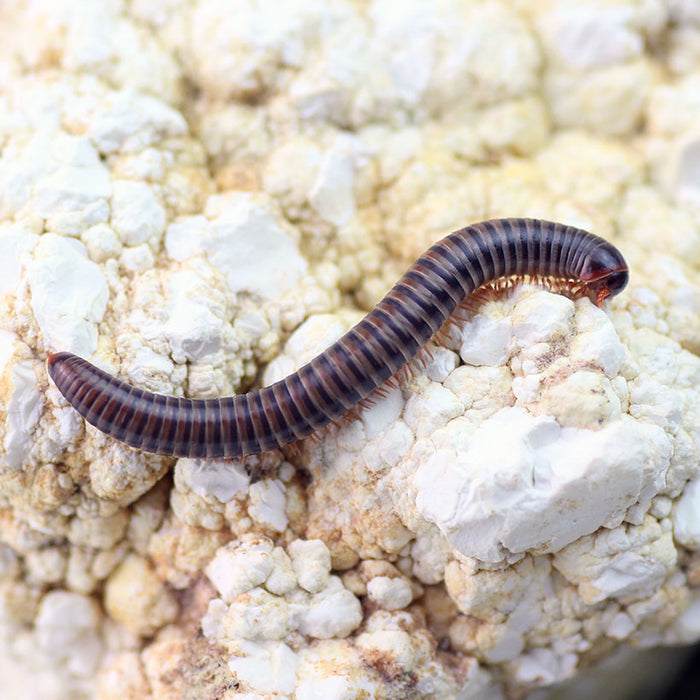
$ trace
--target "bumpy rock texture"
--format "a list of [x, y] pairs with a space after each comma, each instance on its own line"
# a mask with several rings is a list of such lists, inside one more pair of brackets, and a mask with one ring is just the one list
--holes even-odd
[[[160, 698], [508, 698], [569, 678], [623, 647], [689, 643], [700, 639], [700, 33], [698, 4], [681, 0], [545, 2], [515, 0], [365, 1], [110, 0], [11, 0], [0, 7], [0, 661], [5, 687], [35, 689], [36, 697]], [[46, 378], [46, 353], [68, 349], [148, 390], [206, 398], [240, 392], [293, 372], [358, 320], [431, 242], [468, 222], [496, 216], [537, 216], [579, 225], [615, 240], [631, 264], [631, 287], [602, 310], [527, 286], [476, 309], [397, 388], [294, 453], [262, 455], [247, 464], [175, 460], [134, 452], [87, 427]]]

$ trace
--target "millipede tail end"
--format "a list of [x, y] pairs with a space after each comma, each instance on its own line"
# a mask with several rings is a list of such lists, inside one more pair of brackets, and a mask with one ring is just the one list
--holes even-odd
[[68, 352], [62, 351], [49, 354], [47, 360], [47, 367], [49, 376], [61, 393], [65, 395], [65, 391], [67, 388], [76, 377], [76, 372], [71, 366], [70, 360], [76, 356]]

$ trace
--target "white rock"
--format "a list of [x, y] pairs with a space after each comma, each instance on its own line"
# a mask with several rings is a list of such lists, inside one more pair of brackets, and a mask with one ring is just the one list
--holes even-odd
[[627, 638], [637, 626], [626, 612], [620, 612], [613, 618], [608, 627], [607, 634], [614, 639], [622, 640]]
[[700, 7], [692, 0], [669, 0], [668, 5], [672, 18], [678, 22], [689, 22], [700, 23]]
[[560, 655], [550, 648], [536, 648], [523, 655], [513, 662], [515, 677], [520, 683], [531, 684], [535, 683], [547, 685], [565, 680], [574, 676], [578, 663], [578, 656], [572, 653]]
[[[647, 515], [640, 526], [616, 527], [610, 530], [602, 529], [592, 535], [581, 538], [553, 555], [553, 564], [568, 580], [577, 585], [580, 595], [587, 604], [594, 604], [609, 598], [622, 598], [628, 600], [642, 600], [654, 594], [664, 582], [676, 565], [677, 554], [671, 533], [664, 530], [657, 520]], [[626, 610], [632, 616], [633, 607]]]
[[152, 251], [148, 244], [145, 243], [132, 247], [123, 248], [119, 257], [119, 263], [126, 271], [137, 274], [141, 273], [153, 268], [155, 261]]
[[210, 224], [207, 242], [208, 258], [225, 276], [232, 291], [252, 291], [265, 298], [275, 298], [290, 290], [307, 270], [307, 265], [290, 236], [282, 229], [271, 213], [262, 208], [250, 195], [240, 195]]
[[175, 477], [178, 483], [202, 497], [213, 496], [222, 503], [228, 502], [237, 494], [246, 491], [251, 480], [239, 462], [225, 462], [213, 460], [199, 460], [182, 458], [177, 461], [175, 469]]
[[520, 346], [529, 346], [543, 342], [548, 342], [567, 335], [570, 331], [575, 308], [573, 301], [563, 296], [544, 292], [526, 295], [517, 302], [509, 318], [509, 322], [512, 326], [512, 331]]
[[[648, 97], [655, 84], [655, 66], [646, 56], [634, 60], [584, 72], [562, 70], [556, 65], [545, 81], [546, 99], [555, 122], [570, 128], [574, 127], [603, 134], [630, 134], [636, 127], [640, 118], [646, 114]], [[597, 108], [593, 109], [594, 102]]]
[[300, 587], [312, 593], [316, 593], [324, 589], [328, 584], [331, 567], [330, 553], [325, 543], [321, 540], [297, 540], [291, 542], [287, 548], [297, 580]]
[[94, 261], [100, 263], [110, 258], [116, 258], [122, 250], [122, 244], [117, 235], [111, 227], [106, 224], [102, 223], [90, 227], [82, 233], [81, 239], [85, 244], [90, 258]]
[[[347, 5], [333, 5], [334, 10], [341, 9], [340, 17], [327, 18], [324, 24], [324, 44], [318, 60], [309, 60], [295, 77], [290, 89], [294, 105], [303, 118], [356, 125], [393, 122], [401, 115], [442, 113], [451, 109], [502, 100], [531, 91], [535, 86], [540, 59], [536, 42], [524, 21], [508, 12], [502, 3], [474, 6], [449, 0], [427, 6], [418, 2], [404, 2], [399, 6], [389, 0], [371, 2], [366, 13], [350, 14]], [[411, 138], [395, 146], [404, 152], [395, 160], [400, 163], [411, 150]], [[497, 36], [508, 36], [508, 58], [496, 40]], [[393, 180], [395, 163], [387, 162], [387, 181]], [[403, 134], [387, 133], [386, 141], [393, 138], [398, 142]], [[508, 70], [517, 63], [519, 71]]]
[[48, 593], [41, 599], [35, 623], [35, 633], [38, 646], [49, 655], [63, 660], [74, 674], [85, 676], [94, 673], [102, 653], [102, 645], [99, 635], [100, 613], [94, 601], [89, 597], [69, 592], [57, 590]]
[[80, 21], [74, 22], [70, 14], [69, 6], [65, 6], [65, 12], [59, 14], [60, 18], [55, 20], [67, 36], [65, 51], [67, 55], [63, 59], [67, 68], [74, 71], [87, 71], [116, 58], [111, 35], [115, 33], [114, 11], [110, 4], [87, 4], [81, 7], [82, 11]]
[[601, 367], [608, 377], [614, 377], [620, 372], [625, 355], [625, 351], [612, 321], [603, 310], [586, 302], [578, 304], [576, 318], [578, 332], [571, 342], [569, 353], [572, 362], [578, 362], [592, 366]]
[[602, 599], [616, 597], [628, 597], [643, 598], [654, 592], [662, 583], [668, 573], [668, 566], [656, 552], [645, 557], [633, 552], [624, 552], [614, 557], [603, 572], [586, 586], [587, 591], [583, 594], [586, 602], [597, 602]]
[[650, 510], [650, 513], [655, 517], [660, 520], [667, 517], [671, 512], [673, 501], [667, 496], [659, 495], [653, 499]]
[[461, 365], [454, 370], [444, 381], [444, 387], [453, 392], [460, 400], [465, 408], [473, 414], [485, 417], [494, 413], [499, 407], [512, 402], [515, 381], [508, 367], [473, 366]]
[[696, 596], [688, 607], [674, 622], [671, 628], [668, 643], [675, 644], [695, 644], [700, 636], [700, 596]]
[[382, 435], [378, 437], [375, 445], [367, 446], [363, 449], [363, 454], [367, 468], [377, 471], [383, 471], [388, 466], [397, 466], [405, 455], [409, 453], [410, 448], [414, 441], [414, 435], [405, 422], [399, 420], [386, 429]]
[[269, 641], [261, 644], [243, 640], [240, 644], [240, 651], [244, 655], [230, 658], [228, 664], [231, 671], [242, 681], [248, 684], [254, 689], [263, 693], [286, 693], [290, 694], [294, 691], [296, 674], [297, 658], [295, 653], [283, 642]]
[[411, 544], [411, 557], [414, 562], [412, 574], [421, 582], [429, 585], [441, 582], [444, 576], [445, 567], [451, 556], [452, 548], [437, 530], [432, 529], [418, 535]]
[[[362, 691], [367, 692], [370, 683], [369, 679], [361, 681], [344, 676], [333, 675], [322, 678], [318, 677], [301, 679], [296, 688], [295, 697], [299, 700], [327, 700], [331, 697], [335, 700], [351, 700], [363, 696]], [[364, 697], [377, 697], [374, 693], [370, 693]], [[379, 689], [376, 684], [372, 690], [378, 693]]]
[[[415, 0], [398, 4], [389, 0], [377, 0], [370, 5], [369, 15], [386, 65], [387, 79], [381, 82], [375, 76], [382, 63], [372, 62], [366, 80], [374, 80], [377, 90], [388, 83], [396, 92], [395, 101], [414, 109], [421, 104], [431, 110], [443, 111], [460, 99], [468, 103], [481, 99], [493, 101], [527, 91], [532, 85], [539, 62], [538, 49], [524, 22], [507, 11], [503, 5], [494, 3], [479, 7], [452, 2], [440, 2], [428, 6]], [[509, 51], [503, 53], [495, 42], [497, 36], [508, 37]], [[462, 85], [461, 95], [455, 95], [454, 85]], [[519, 65], [519, 71], [509, 70], [509, 65]]]
[[109, 94], [107, 99], [101, 101], [91, 116], [89, 123], [89, 136], [102, 153], [127, 152], [138, 152], [149, 146], [157, 144], [165, 136], [178, 136], [187, 132], [187, 123], [181, 114], [156, 98], [129, 89]]
[[[85, 428], [84, 420], [71, 406], [67, 405], [54, 410], [54, 415], [56, 422], [52, 431], [50, 446], [57, 454], [66, 449]], [[60, 403], [63, 399], [58, 391], [55, 387], [51, 387], [48, 391], [53, 392], [52, 402], [60, 405]]]
[[106, 165], [102, 162], [96, 149], [86, 137], [72, 136], [58, 132], [51, 144], [51, 154], [55, 160], [55, 165], [50, 174], [38, 181], [34, 186], [33, 198], [34, 210], [42, 216], [47, 217], [58, 212], [81, 210], [101, 199], [108, 199], [112, 191]]
[[671, 200], [690, 204], [692, 209], [700, 199], [700, 190], [695, 176], [698, 160], [698, 142], [700, 138], [697, 123], [698, 108], [697, 95], [700, 79], [696, 71], [691, 71], [671, 83], [662, 83], [654, 90], [648, 112], [650, 119], [650, 134], [663, 137], [656, 143], [652, 140], [652, 148], [651, 155], [655, 157], [659, 180]]
[[[112, 193], [108, 168], [101, 160], [97, 150], [87, 137], [71, 135], [51, 129], [44, 129], [36, 132], [21, 149], [8, 151], [0, 171], [0, 210], [11, 216], [26, 207], [30, 208], [32, 213], [47, 218], [60, 213], [86, 210], [89, 206], [108, 199]], [[108, 209], [99, 208], [92, 213], [108, 214]], [[99, 219], [85, 222], [88, 226], [97, 223]]]
[[296, 700], [353, 700], [357, 698], [378, 698], [381, 694], [381, 683], [377, 676], [366, 674], [361, 671], [364, 664], [361, 655], [350, 642], [332, 640], [318, 643], [299, 651], [299, 665], [297, 669], [297, 685], [295, 693]]
[[700, 550], [700, 480], [695, 480], [687, 483], [675, 507], [672, 517], [674, 539], [680, 544], [692, 550]]
[[[551, 567], [549, 559], [542, 557], [525, 557], [512, 566], [491, 571], [483, 570], [476, 572], [470, 571], [470, 567], [459, 564], [456, 560], [450, 561], [445, 570], [445, 582], [447, 590], [460, 612], [467, 616], [488, 620], [487, 629], [480, 646], [488, 662], [499, 663], [516, 659], [525, 650], [528, 633], [546, 623], [546, 600], [552, 596]], [[501, 614], [492, 612], [507, 608], [509, 614], [501, 620]]]
[[276, 595], [282, 596], [292, 591], [295, 587], [297, 583], [290, 557], [282, 547], [275, 547], [272, 553], [272, 557], [274, 564], [274, 568], [266, 580], [264, 586], [270, 592]]
[[513, 337], [513, 328], [510, 319], [506, 318], [497, 321], [490, 316], [478, 315], [462, 326], [461, 331], [461, 344], [459, 353], [464, 362], [473, 365], [501, 366], [505, 364], [508, 358], [508, 349]]
[[374, 576], [367, 584], [367, 593], [370, 599], [386, 610], [397, 610], [405, 608], [412, 602], [413, 598], [412, 590], [408, 581], [402, 578], [392, 578], [385, 576]]
[[538, 27], [542, 33], [545, 44], [563, 64], [579, 69], [603, 66], [623, 62], [639, 56], [644, 52], [644, 40], [643, 29], [660, 26], [664, 18], [659, 9], [654, 16], [653, 3], [647, 3], [644, 9], [648, 10], [645, 17], [640, 9], [627, 2], [612, 2], [605, 5], [598, 3], [582, 3], [578, 5], [559, 7], [553, 6], [551, 10], [538, 15]]
[[270, 527], [279, 532], [284, 532], [289, 522], [285, 512], [286, 502], [285, 494], [286, 490], [285, 485], [278, 479], [266, 479], [251, 484], [248, 490], [249, 498], [248, 515], [256, 522]]
[[223, 639], [223, 620], [230, 607], [224, 601], [218, 598], [214, 598], [209, 603], [206, 612], [201, 621], [201, 625], [202, 631], [205, 637], [212, 642], [216, 642]]
[[300, 254], [294, 241], [275, 218], [271, 201], [263, 197], [246, 193], [237, 193], [221, 197], [211, 197], [205, 210], [210, 220], [206, 224], [198, 217], [193, 221], [169, 226], [166, 235], [166, 248], [173, 259], [183, 260], [192, 255], [202, 254], [224, 275], [232, 292], [246, 291], [255, 293], [266, 299], [277, 298], [291, 289], [306, 272], [307, 264]]
[[[322, 147], [311, 139], [301, 136], [288, 138], [271, 152], [263, 172], [263, 189], [281, 202], [287, 211], [299, 212], [309, 209], [308, 197], [318, 177], [319, 170], [323, 161], [324, 151]], [[312, 215], [312, 211], [306, 211], [307, 216]]]
[[299, 631], [305, 634], [318, 639], [329, 639], [335, 637], [345, 637], [355, 630], [362, 621], [362, 607], [356, 596], [343, 587], [342, 583], [338, 577], [332, 575], [328, 582], [328, 586], [318, 593], [311, 596], [307, 603], [298, 607], [297, 618]]
[[168, 224], [166, 231], [165, 245], [168, 256], [174, 260], [183, 261], [190, 257], [204, 253], [202, 240], [206, 234], [206, 228], [209, 220], [203, 215], [193, 215]]
[[4, 464], [13, 469], [20, 468], [33, 443], [33, 431], [41, 415], [43, 403], [37, 380], [34, 363], [28, 360], [23, 360], [14, 364], [6, 381], [9, 389], [9, 396], [5, 397], [8, 420], [6, 424], [3, 445], [6, 453], [0, 459]]
[[[161, 393], [170, 391], [170, 384], [167, 380], [177, 374], [176, 366], [169, 357], [155, 352], [145, 345], [136, 348], [133, 355], [123, 369], [127, 379], [132, 384]], [[102, 365], [102, 369], [113, 372], [114, 368]]]
[[316, 0], [307, 3], [281, 2], [244, 3], [231, 8], [222, 5], [214, 0], [205, 0], [198, 4], [191, 16], [191, 41], [200, 48], [194, 53], [196, 75], [203, 86], [215, 94], [252, 95], [267, 87], [273, 87], [279, 71], [286, 67], [301, 68], [307, 55], [309, 39], [316, 34], [319, 21], [328, 17], [330, 9]]
[[358, 646], [367, 653], [386, 655], [398, 668], [413, 669], [416, 664], [416, 651], [412, 643], [411, 636], [405, 631], [398, 629], [369, 629], [358, 636], [356, 642]]
[[567, 375], [557, 377], [558, 381], [546, 382], [538, 394], [537, 412], [554, 416], [561, 426], [584, 428], [593, 428], [619, 419], [622, 413], [620, 399], [612, 387], [610, 381], [600, 372], [580, 369]]
[[439, 450], [422, 463], [412, 479], [417, 492], [417, 506], [425, 518], [436, 523], [451, 543], [463, 554], [490, 562], [498, 562], [509, 553], [555, 551], [604, 524], [610, 527], [621, 522], [627, 509], [639, 501], [648, 507], [651, 498], [661, 489], [671, 450], [669, 437], [654, 425], [641, 425], [626, 416], [596, 432], [574, 428], [560, 428], [552, 418], [531, 416], [521, 408], [506, 408], [482, 423], [471, 438], [466, 453], [459, 455], [451, 450]]
[[[16, 552], [8, 545], [2, 545], [0, 548], [0, 576], [4, 579], [10, 579], [16, 576], [19, 572], [19, 562]], [[6, 620], [4, 610], [3, 612], [3, 620]]]
[[629, 398], [629, 413], [636, 418], [652, 421], [672, 434], [677, 432], [681, 424], [686, 406], [685, 392], [668, 381], [658, 374], [642, 376], [630, 383]]
[[429, 436], [436, 430], [445, 426], [449, 420], [461, 415], [463, 411], [463, 404], [453, 392], [439, 384], [431, 383], [422, 387], [421, 391], [410, 396], [406, 404], [404, 412], [404, 419], [406, 423], [414, 432], [416, 437]]
[[427, 359], [425, 370], [426, 375], [431, 381], [438, 382], [443, 382], [458, 365], [458, 355], [454, 352], [442, 346], [437, 346], [431, 349], [431, 353], [432, 357]]
[[46, 234], [41, 237], [34, 250], [34, 259], [26, 268], [32, 299], [32, 309], [48, 345], [52, 349], [67, 350], [84, 357], [89, 357], [95, 352], [97, 345], [97, 324], [103, 319], [109, 295], [106, 279], [98, 266], [87, 259], [84, 246], [77, 241], [52, 234]]
[[59, 211], [49, 216], [46, 220], [46, 229], [52, 232], [67, 236], [79, 237], [87, 228], [109, 220], [110, 208], [107, 200], [100, 198], [87, 204], [82, 210]]
[[700, 164], [700, 157], [698, 153], [700, 149], [700, 134], [691, 132], [678, 139], [673, 146], [672, 156], [668, 159], [671, 164], [669, 179], [669, 189], [673, 188], [673, 193], [676, 199], [687, 203], [693, 206], [700, 204], [700, 188], [697, 182], [696, 174]]
[[166, 283], [167, 295], [166, 309], [167, 319], [162, 328], [162, 335], [169, 342], [173, 357], [178, 361], [196, 361], [217, 351], [221, 345], [224, 326], [223, 310], [218, 308], [207, 293], [207, 281], [192, 270], [180, 270], [169, 275]]
[[255, 588], [243, 596], [239, 596], [230, 606], [222, 621], [223, 629], [226, 638], [232, 640], [239, 640], [243, 639], [252, 641], [283, 640], [292, 630], [290, 615], [290, 606], [284, 598], [276, 596], [261, 588]]
[[0, 374], [2, 373], [16, 351], [16, 345], [18, 338], [15, 334], [0, 327]]
[[349, 222], [355, 214], [356, 207], [354, 197], [354, 159], [348, 139], [338, 139], [332, 148], [325, 153], [315, 181], [309, 193], [309, 201], [319, 214], [322, 219], [336, 226], [341, 226]]
[[165, 211], [150, 185], [145, 182], [126, 180], [115, 180], [113, 184], [111, 226], [125, 245], [134, 246], [153, 240], [157, 240], [165, 229]]
[[376, 398], [372, 397], [374, 404], [362, 409], [359, 415], [364, 429], [364, 436], [365, 440], [370, 440], [378, 436], [381, 432], [391, 428], [399, 419], [405, 403], [400, 389], [392, 389], [387, 387], [385, 396]]
[[19, 224], [0, 226], [0, 249], [2, 253], [0, 257], [0, 294], [13, 291], [19, 282], [22, 268], [28, 264], [31, 259], [30, 254], [39, 239], [29, 226]]
[[264, 582], [272, 571], [273, 563], [271, 556], [273, 547], [271, 541], [265, 538], [260, 538], [238, 544], [230, 543], [218, 549], [215, 556], [206, 567], [205, 572], [225, 602], [230, 603], [240, 594], [250, 590]]

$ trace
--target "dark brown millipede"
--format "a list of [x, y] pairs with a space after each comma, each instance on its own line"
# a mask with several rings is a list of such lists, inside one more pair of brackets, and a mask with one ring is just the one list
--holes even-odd
[[61, 393], [85, 420], [108, 435], [143, 451], [175, 456], [211, 458], [231, 458], [268, 451], [301, 440], [348, 412], [409, 362], [474, 290], [505, 277], [524, 276], [565, 280], [601, 306], [605, 298], [619, 293], [628, 282], [628, 268], [619, 250], [601, 238], [578, 228], [542, 220], [514, 218], [490, 220], [470, 225], [445, 237], [422, 255], [372, 311], [330, 347], [292, 375], [262, 389], [238, 396], [204, 400], [157, 395], [128, 385], [81, 358], [63, 351], [48, 356], [48, 372]]

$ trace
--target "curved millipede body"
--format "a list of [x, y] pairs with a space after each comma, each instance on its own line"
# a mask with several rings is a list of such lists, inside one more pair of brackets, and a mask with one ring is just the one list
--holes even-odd
[[348, 412], [411, 360], [467, 297], [484, 284], [515, 275], [559, 278], [576, 284], [598, 304], [621, 291], [628, 281], [628, 268], [620, 252], [608, 242], [581, 229], [542, 220], [522, 219], [497, 219], [477, 223], [450, 234], [423, 254], [382, 300], [365, 318], [327, 349], [295, 373], [274, 384], [246, 394], [219, 399], [177, 398], [149, 393], [118, 380], [84, 360], [65, 351], [49, 355], [48, 372], [63, 396], [89, 423], [118, 440], [145, 451], [184, 457], [230, 458], [267, 451], [303, 439]]

